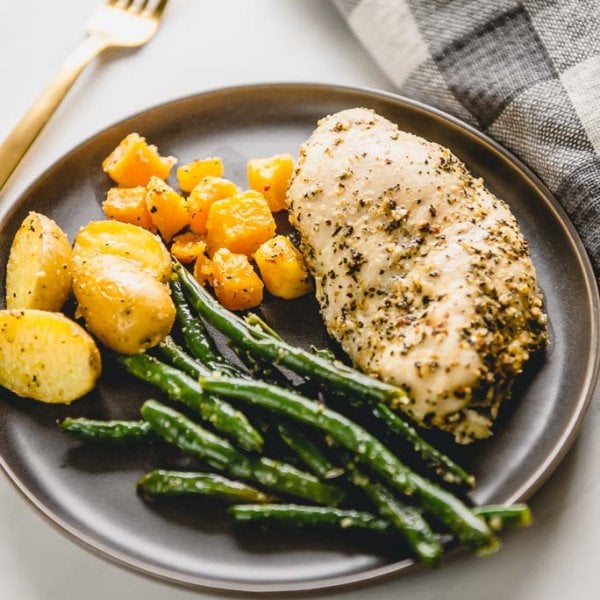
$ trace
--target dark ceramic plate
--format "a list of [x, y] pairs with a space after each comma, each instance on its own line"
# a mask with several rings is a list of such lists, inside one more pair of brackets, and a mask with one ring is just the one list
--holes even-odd
[[[110, 182], [100, 169], [100, 162], [125, 134], [135, 130], [183, 162], [202, 155], [222, 155], [229, 177], [243, 185], [247, 159], [282, 152], [296, 154], [300, 143], [307, 138], [319, 117], [351, 106], [371, 107], [406, 129], [451, 148], [495, 193], [511, 205], [529, 241], [549, 312], [552, 342], [544, 356], [539, 356], [520, 383], [494, 437], [456, 455], [478, 476], [478, 487], [471, 497], [477, 503], [525, 500], [550, 474], [575, 439], [593, 390], [598, 366], [598, 296], [590, 265], [573, 227], [546, 188], [527, 168], [489, 139], [459, 121], [420, 104], [378, 92], [319, 85], [264, 85], [220, 90], [168, 103], [122, 121], [80, 145], [43, 174], [0, 220], [0, 256], [6, 257], [12, 236], [29, 209], [51, 215], [72, 237], [83, 223], [102, 217], [100, 206]], [[70, 414], [109, 418], [136, 418], [137, 409], [150, 390], [120, 373], [106, 373], [94, 393], [70, 407], [46, 406], [3, 393], [0, 402], [0, 462], [17, 488], [51, 521], [85, 547], [137, 571], [180, 584], [230, 591], [262, 592], [313, 590], [362, 582], [409, 569], [413, 563], [400, 548], [382, 551], [374, 538], [312, 533], [255, 532], [234, 529], [219, 508], [207, 502], [145, 503], [134, 492], [134, 482], [146, 469], [180, 464], [180, 457], [161, 448], [120, 451], [82, 447], [56, 429], [56, 420]], [[268, 301], [264, 314], [292, 343], [324, 345], [327, 341], [314, 302], [308, 299], [289, 303]], [[438, 440], [456, 454], [457, 449], [442, 439]]]

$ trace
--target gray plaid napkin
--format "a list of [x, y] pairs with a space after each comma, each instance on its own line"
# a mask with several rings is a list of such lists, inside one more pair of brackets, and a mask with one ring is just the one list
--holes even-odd
[[591, 256], [598, 275], [600, 267], [600, 0], [333, 0], [356, 35], [403, 94], [436, 106], [478, 127], [515, 153], [537, 173], [560, 200], [577, 228]]

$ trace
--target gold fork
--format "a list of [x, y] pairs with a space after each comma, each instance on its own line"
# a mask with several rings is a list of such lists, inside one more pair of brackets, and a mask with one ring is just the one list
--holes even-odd
[[88, 36], [82, 43], [69, 57], [55, 78], [36, 100], [21, 120], [0, 146], [0, 189], [2, 188], [31, 145], [83, 70], [94, 58], [107, 48], [142, 46], [154, 36], [168, 0], [105, 0], [104, 4], [92, 15], [86, 26]]

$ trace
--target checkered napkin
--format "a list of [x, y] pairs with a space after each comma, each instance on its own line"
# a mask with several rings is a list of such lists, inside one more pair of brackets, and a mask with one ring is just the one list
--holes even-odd
[[403, 94], [445, 110], [484, 131], [516, 154], [536, 172], [560, 200], [580, 233], [595, 265], [596, 273], [600, 271], [600, 0], [333, 0], [356, 35]]

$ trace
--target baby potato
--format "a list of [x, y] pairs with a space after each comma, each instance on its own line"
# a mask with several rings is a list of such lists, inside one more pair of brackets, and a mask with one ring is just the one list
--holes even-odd
[[89, 258], [83, 263], [75, 263], [73, 283], [73, 291], [78, 303], [78, 312], [85, 320], [87, 329], [108, 347], [120, 353], [129, 354], [140, 353], [160, 342], [171, 330], [175, 317], [175, 308], [166, 285], [162, 284], [146, 270], [140, 268], [135, 262], [117, 255], [107, 254], [99, 254]]
[[162, 282], [168, 281], [171, 273], [171, 260], [169, 252], [158, 236], [136, 225], [109, 220], [91, 221], [80, 229], [74, 241], [73, 252], [73, 262], [82, 265], [95, 256], [100, 254], [113, 255], [130, 260]]
[[70, 291], [72, 274], [71, 265], [71, 248], [66, 235], [52, 219], [35, 212], [30, 212], [22, 223], [15, 236], [12, 243], [7, 264], [6, 287], [6, 305], [8, 309], [19, 308], [36, 309], [52, 311], [59, 311], [66, 300]]
[[0, 384], [20, 396], [32, 398], [47, 403], [69, 403], [83, 396], [93, 388], [101, 370], [101, 356], [92, 337], [80, 326], [60, 313], [31, 309], [0, 310]]

